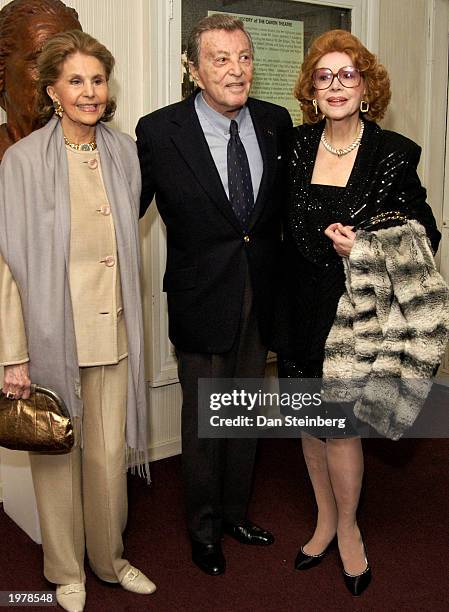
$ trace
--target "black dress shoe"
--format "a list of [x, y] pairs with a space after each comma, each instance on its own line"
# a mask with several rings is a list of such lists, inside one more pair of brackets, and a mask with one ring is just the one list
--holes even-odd
[[296, 557], [295, 561], [294, 566], [296, 570], [306, 570], [316, 566], [324, 559], [327, 554], [334, 544], [335, 537], [324, 550], [320, 553], [315, 555], [311, 555], [304, 552], [303, 547], [301, 547]]
[[347, 572], [343, 571], [344, 579], [346, 586], [353, 596], [360, 596], [368, 586], [371, 580], [372, 575], [370, 567], [368, 563], [366, 568], [361, 574], [355, 575], [348, 574]]
[[225, 572], [226, 562], [221, 547], [221, 543], [211, 544], [206, 544], [192, 540], [192, 560], [202, 571], [210, 575], [219, 575]]
[[254, 524], [247, 520], [240, 524], [237, 525], [225, 522], [223, 524], [223, 531], [241, 543], [255, 545], [271, 545], [274, 541], [274, 536], [269, 532]]

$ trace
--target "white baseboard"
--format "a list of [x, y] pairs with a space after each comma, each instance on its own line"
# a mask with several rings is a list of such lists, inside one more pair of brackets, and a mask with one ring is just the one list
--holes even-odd
[[181, 453], [181, 438], [180, 437], [152, 446], [149, 450], [149, 458], [150, 462], [156, 461], [177, 455]]

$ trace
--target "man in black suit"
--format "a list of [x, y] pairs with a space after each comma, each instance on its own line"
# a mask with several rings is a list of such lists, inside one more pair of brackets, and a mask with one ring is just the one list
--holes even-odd
[[248, 97], [253, 75], [253, 48], [242, 22], [230, 16], [216, 14], [201, 20], [190, 35], [187, 54], [191, 71], [200, 89], [187, 99], [147, 115], [139, 121], [136, 130], [142, 177], [141, 216], [145, 213], [154, 195], [167, 231], [167, 265], [163, 284], [168, 298], [170, 338], [176, 349], [179, 377], [183, 392], [182, 425], [183, 473], [186, 491], [187, 521], [192, 544], [192, 560], [206, 573], [216, 575], [225, 571], [225, 562], [220, 542], [223, 531], [243, 543], [264, 545], [273, 543], [273, 535], [247, 520], [246, 516], [257, 440], [198, 438], [198, 378], [263, 377], [270, 338], [275, 275], [280, 235], [279, 213], [281, 186], [281, 134], [292, 125], [290, 116], [284, 108]]

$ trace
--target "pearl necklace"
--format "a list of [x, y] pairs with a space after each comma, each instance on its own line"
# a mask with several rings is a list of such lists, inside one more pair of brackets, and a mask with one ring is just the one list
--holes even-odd
[[65, 135], [64, 136], [64, 141], [66, 145], [75, 150], [88, 151], [93, 151], [97, 149], [97, 145], [95, 140], [94, 140], [89, 143], [75, 144], [77, 143], [71, 143]]
[[332, 146], [327, 140], [325, 134], [325, 130], [323, 130], [321, 137], [321, 141], [326, 150], [340, 158], [340, 157], [349, 153], [359, 146], [362, 139], [363, 134], [364, 130], [364, 122], [360, 119], [360, 128], [359, 133], [355, 140], [351, 144], [344, 148], [338, 149]]

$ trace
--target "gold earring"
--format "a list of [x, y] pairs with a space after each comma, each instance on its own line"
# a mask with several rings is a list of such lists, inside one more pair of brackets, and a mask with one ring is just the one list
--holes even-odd
[[61, 118], [62, 118], [64, 110], [62, 106], [58, 100], [56, 99], [54, 100], [53, 101], [53, 105], [56, 116], [57, 115]]
[[360, 110], [363, 114], [364, 113], [368, 112], [370, 107], [369, 102], [365, 101], [366, 100], [361, 100], [360, 105]]
[[315, 114], [318, 115], [319, 113], [318, 108], [318, 104], [316, 99], [313, 99], [312, 102], [313, 106], [315, 110]]

